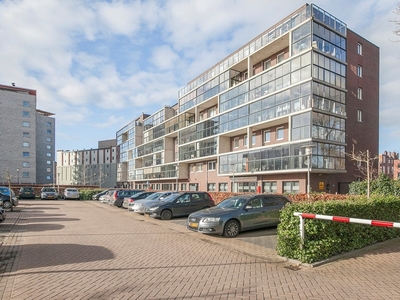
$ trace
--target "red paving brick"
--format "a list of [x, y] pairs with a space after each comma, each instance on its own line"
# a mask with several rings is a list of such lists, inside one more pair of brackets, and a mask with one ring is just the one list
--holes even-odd
[[253, 244], [241, 240], [202, 235], [188, 230], [177, 222], [150, 219], [125, 210], [90, 201], [36, 201], [21, 201], [16, 211], [8, 213], [6, 221], [0, 225], [0, 298], [17, 300], [24, 299], [399, 299], [400, 293], [397, 285], [400, 280], [400, 238], [385, 242], [342, 256], [336, 260], [313, 268], [301, 266], [297, 269], [290, 263], [277, 256], [275, 252], [263, 244]]

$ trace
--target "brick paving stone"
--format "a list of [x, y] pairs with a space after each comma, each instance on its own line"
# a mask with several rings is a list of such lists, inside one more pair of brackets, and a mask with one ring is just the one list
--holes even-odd
[[16, 300], [27, 299], [213, 299], [398, 299], [400, 295], [397, 287], [400, 277], [398, 270], [400, 266], [400, 238], [368, 247], [339, 257], [315, 268], [302, 266], [293, 269], [293, 263], [277, 256], [270, 236], [260, 243], [250, 243], [238, 238], [232, 239], [204, 235], [189, 231], [178, 222], [156, 220], [94, 201], [33, 201], [21, 201], [16, 211], [9, 213], [4, 223], [0, 225], [1, 244], [0, 249], [0, 298]]

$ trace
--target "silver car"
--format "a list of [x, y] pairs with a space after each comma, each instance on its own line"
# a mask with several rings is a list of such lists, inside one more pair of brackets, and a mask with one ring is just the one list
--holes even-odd
[[226, 237], [235, 237], [242, 231], [278, 225], [279, 221], [280, 210], [291, 201], [286, 196], [279, 195], [255, 194], [257, 195], [240, 195], [234, 196], [223, 201], [216, 206], [198, 211], [190, 214], [187, 220], [187, 228], [193, 231], [197, 231], [202, 233], [223, 235]]
[[67, 199], [75, 199], [79, 200], [80, 198], [80, 194], [78, 189], [76, 188], [65, 188], [62, 198], [66, 200]]
[[55, 188], [49, 187], [43, 187], [41, 190], [40, 196], [41, 200], [48, 199], [56, 199], [58, 198], [58, 194]]
[[170, 195], [174, 193], [176, 193], [176, 191], [170, 191], [166, 192], [157, 192], [150, 195], [146, 198], [144, 199], [136, 200], [130, 208], [129, 206], [129, 210], [143, 215], [145, 206], [150, 204], [150, 203], [159, 201]]

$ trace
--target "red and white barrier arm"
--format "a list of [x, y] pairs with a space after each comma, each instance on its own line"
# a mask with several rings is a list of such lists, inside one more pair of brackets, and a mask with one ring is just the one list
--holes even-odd
[[351, 223], [356, 223], [374, 226], [387, 227], [393, 227], [400, 228], [400, 223], [386, 221], [374, 220], [363, 219], [353, 218], [338, 216], [332, 216], [315, 214], [305, 213], [295, 212], [294, 215], [302, 218], [311, 219], [318, 219], [334, 221], [338, 222]]
[[294, 215], [300, 217], [300, 238], [301, 240], [300, 247], [301, 250], [304, 242], [304, 219], [317, 219], [333, 221], [338, 222], [363, 224], [367, 225], [383, 227], [389, 227], [400, 228], [400, 223], [396, 222], [383, 221], [377, 220], [373, 220], [353, 218], [338, 216], [333, 216], [314, 214], [308, 213], [294, 212]]

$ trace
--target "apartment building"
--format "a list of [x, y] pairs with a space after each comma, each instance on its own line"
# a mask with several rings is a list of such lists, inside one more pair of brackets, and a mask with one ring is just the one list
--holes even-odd
[[55, 142], [55, 120], [52, 113], [37, 109], [37, 103], [36, 90], [17, 87], [13, 84], [10, 86], [0, 85], [0, 182], [3, 184], [9, 180], [14, 183], [27, 184], [52, 184], [54, 180]]
[[57, 185], [98, 186], [102, 188], [111, 188], [116, 185], [117, 171], [117, 162], [119, 158], [118, 148], [115, 139], [98, 141], [98, 149], [68, 150], [57, 150], [57, 156], [56, 179]]
[[389, 178], [394, 179], [398, 179], [399, 169], [399, 162], [400, 162], [399, 158], [399, 154], [395, 152], [391, 152], [385, 151], [383, 153], [379, 155], [379, 174], [386, 174]]
[[117, 132], [117, 144], [120, 148], [120, 158], [118, 184], [138, 188], [247, 192], [280, 193], [303, 193], [309, 191], [337, 193], [347, 193], [349, 183], [360, 177], [356, 162], [347, 155], [353, 151], [368, 151], [373, 155], [378, 155], [379, 99], [379, 48], [347, 28], [346, 24], [317, 6], [306, 4], [289, 15], [195, 78], [178, 92], [178, 103], [149, 115], [142, 115]]

